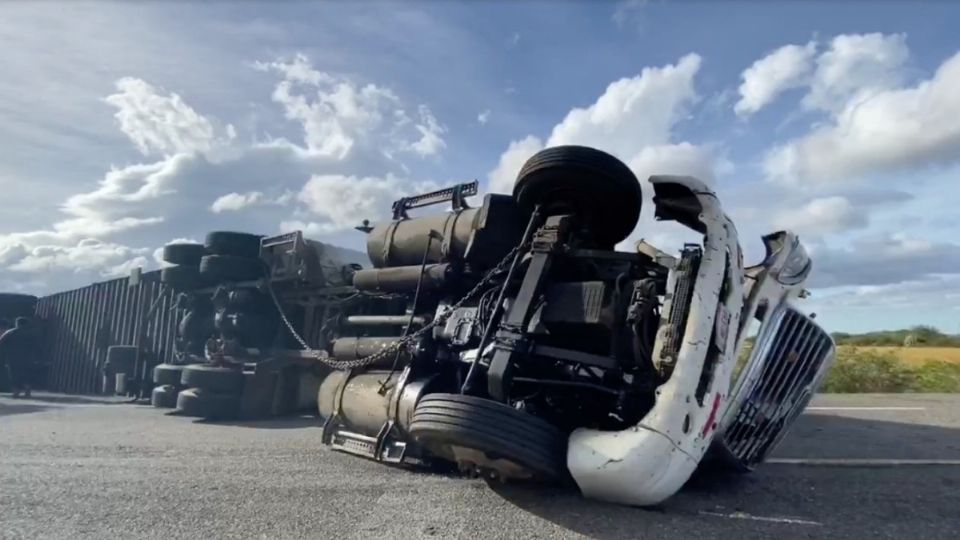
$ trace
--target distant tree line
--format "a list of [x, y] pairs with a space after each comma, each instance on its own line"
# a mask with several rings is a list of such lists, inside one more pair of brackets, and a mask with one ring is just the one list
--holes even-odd
[[878, 331], [859, 334], [836, 332], [831, 334], [838, 345], [861, 346], [952, 347], [960, 347], [960, 335], [945, 334], [933, 327], [920, 325], [907, 329], [884, 331]]

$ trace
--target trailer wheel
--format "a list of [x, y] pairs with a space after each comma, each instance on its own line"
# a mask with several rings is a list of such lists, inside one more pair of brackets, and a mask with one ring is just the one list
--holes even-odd
[[203, 364], [196, 364], [183, 367], [180, 383], [185, 387], [201, 389], [214, 393], [231, 394], [239, 394], [242, 389], [243, 381], [243, 374], [238, 370], [225, 367], [214, 366]]
[[513, 191], [513, 197], [520, 206], [532, 209], [536, 204], [564, 206], [569, 212], [577, 214], [586, 224], [600, 246], [611, 247], [623, 240], [632, 232], [640, 216], [642, 201], [641, 187], [637, 178], [625, 164], [614, 156], [593, 148], [569, 145], [547, 148], [535, 154], [524, 164], [519, 173]]
[[203, 285], [199, 271], [196, 266], [174, 266], [161, 269], [161, 282], [178, 291], [186, 291], [198, 288]]
[[160, 408], [175, 408], [177, 404], [178, 394], [178, 390], [174, 385], [165, 384], [154, 388], [151, 394], [151, 403], [153, 407]]
[[414, 410], [408, 432], [421, 446], [435, 455], [458, 464], [462, 468], [507, 480], [526, 479], [550, 481], [565, 477], [566, 436], [558, 429], [547, 422], [502, 403], [467, 395], [436, 393], [423, 397]]
[[199, 269], [200, 276], [206, 283], [217, 283], [225, 281], [249, 281], [261, 278], [265, 272], [264, 263], [259, 259], [254, 259], [235, 256], [221, 255], [210, 255], [202, 257]]
[[172, 385], [176, 386], [181, 384], [182, 372], [185, 366], [169, 364], [164, 363], [154, 367], [153, 374], [153, 383], [159, 385]]
[[166, 262], [177, 265], [191, 266], [195, 267], [199, 265], [201, 259], [206, 253], [206, 249], [204, 245], [191, 243], [175, 243], [164, 246], [162, 255], [162, 259]]
[[177, 412], [185, 416], [197, 417], [212, 420], [220, 420], [233, 419], [238, 415], [239, 407], [239, 399], [238, 395], [217, 393], [201, 388], [189, 388], [180, 392], [176, 400], [176, 406]]
[[211, 232], [206, 236], [205, 245], [206, 249], [212, 254], [248, 258], [259, 258], [260, 254], [260, 243], [262, 236], [248, 233], [224, 231]]

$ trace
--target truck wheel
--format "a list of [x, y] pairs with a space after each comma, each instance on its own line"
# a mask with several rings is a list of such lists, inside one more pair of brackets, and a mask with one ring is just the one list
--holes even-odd
[[161, 269], [161, 282], [178, 291], [186, 291], [198, 288], [203, 285], [199, 271], [196, 266], [174, 266]]
[[185, 387], [202, 389], [214, 393], [237, 394], [241, 392], [244, 378], [241, 371], [229, 368], [202, 364], [195, 364], [183, 367], [180, 383]]
[[235, 418], [238, 414], [239, 408], [239, 399], [237, 395], [216, 393], [200, 388], [190, 388], [180, 392], [176, 401], [176, 410], [182, 415], [202, 418], [212, 420], [223, 420]]
[[166, 262], [177, 265], [190, 266], [195, 267], [199, 265], [201, 259], [206, 253], [206, 249], [204, 245], [191, 243], [175, 243], [164, 246], [162, 254], [162, 259]]
[[154, 388], [151, 395], [151, 403], [153, 407], [160, 408], [175, 408], [177, 404], [178, 394], [177, 388], [173, 385], [165, 384]]
[[153, 374], [153, 383], [159, 385], [172, 385], [177, 386], [181, 384], [182, 373], [184, 366], [163, 363], [154, 367]]
[[264, 264], [260, 259], [256, 259], [224, 255], [209, 255], [202, 258], [199, 268], [200, 275], [206, 283], [217, 283], [225, 281], [249, 281], [261, 278], [265, 272]]
[[502, 403], [467, 395], [436, 393], [423, 397], [414, 410], [408, 433], [422, 446], [433, 454], [471, 470], [503, 479], [557, 480], [565, 475], [566, 437], [560, 430], [547, 422]]
[[260, 254], [260, 243], [262, 236], [247, 233], [224, 231], [215, 231], [208, 234], [205, 241], [205, 246], [208, 251], [213, 254], [247, 258], [259, 258]]
[[535, 154], [524, 164], [519, 173], [513, 191], [513, 197], [520, 206], [532, 209], [536, 204], [565, 207], [565, 211], [574, 213], [585, 222], [597, 243], [603, 247], [611, 247], [623, 240], [632, 232], [640, 216], [642, 197], [639, 181], [630, 169], [619, 159], [602, 151], [587, 147], [570, 145], [547, 148]]

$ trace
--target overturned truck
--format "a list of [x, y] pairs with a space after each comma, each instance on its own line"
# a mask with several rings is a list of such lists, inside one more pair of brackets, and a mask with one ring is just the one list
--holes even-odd
[[[453, 462], [463, 470], [498, 479], [570, 480], [589, 497], [636, 505], [657, 504], [677, 491], [706, 456], [746, 470], [762, 462], [806, 405], [834, 357], [832, 338], [792, 304], [802, 293], [812, 263], [795, 235], [782, 231], [764, 237], [767, 256], [756, 266], [744, 267], [736, 230], [710, 188], [691, 177], [653, 176], [655, 216], [701, 233], [702, 241], [669, 254], [641, 241], [632, 252], [614, 249], [633, 231], [641, 213], [641, 187], [635, 175], [618, 159], [590, 147], [563, 146], [544, 149], [524, 164], [511, 195], [487, 194], [475, 209], [465, 201], [478, 190], [474, 182], [394, 202], [392, 218], [372, 226], [364, 222], [370, 267], [332, 261], [330, 247], [305, 241], [299, 233], [261, 240], [257, 263], [208, 295], [194, 294], [187, 300], [206, 306], [199, 332], [183, 327], [187, 353], [181, 363], [203, 359], [206, 364], [182, 368], [185, 383], [188, 371], [216, 371], [225, 377], [254, 379], [250, 365], [297, 365], [309, 372], [316, 390], [316, 406], [324, 422], [323, 441], [335, 449], [390, 463]], [[737, 361], [752, 321], [760, 328], [746, 361]], [[447, 210], [411, 217], [412, 210], [440, 205]]]

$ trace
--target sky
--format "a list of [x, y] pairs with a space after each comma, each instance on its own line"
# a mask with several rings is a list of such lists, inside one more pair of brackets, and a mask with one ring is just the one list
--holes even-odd
[[352, 228], [364, 220], [384, 220], [393, 199], [477, 178], [484, 192], [508, 192], [523, 161], [542, 148], [566, 143], [593, 146], [618, 156], [640, 177], [646, 200], [639, 224], [621, 250], [643, 238], [670, 252], [692, 238], [677, 224], [653, 222], [650, 174], [691, 174], [711, 184], [737, 227], [748, 264], [763, 258], [761, 235], [786, 228], [797, 232], [815, 261], [804, 307], [831, 331], [860, 331], [928, 324], [954, 334], [960, 329], [960, 226], [955, 218], [960, 189], [960, 39], [955, 29], [960, 7], [947, 2], [607, 2], [433, 2], [167, 2], [159, 3], [9, 2], [0, 4], [0, 41], [9, 45], [0, 56], [0, 276], [0, 290], [46, 294], [128, 274], [133, 267], [157, 268], [159, 247], [174, 240], [201, 240], [209, 230], [237, 230], [271, 234], [298, 229], [321, 241], [363, 250], [364, 236]]

